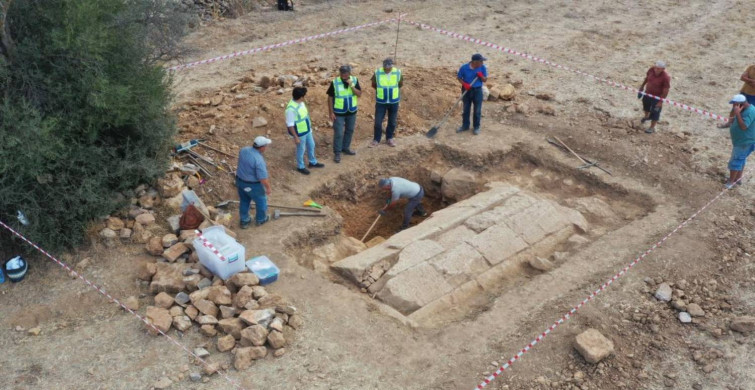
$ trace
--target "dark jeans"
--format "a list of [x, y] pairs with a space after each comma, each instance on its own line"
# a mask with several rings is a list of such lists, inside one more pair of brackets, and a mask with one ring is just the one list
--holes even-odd
[[342, 116], [337, 116], [333, 124], [334, 131], [333, 146], [334, 154], [339, 154], [344, 150], [350, 149], [352, 139], [355, 127], [356, 119], [356, 113], [352, 115]]
[[644, 95], [642, 100], [643, 104], [643, 111], [647, 113], [648, 112], [650, 113], [649, 118], [652, 121], [659, 121], [660, 115], [662, 108], [656, 107], [659, 100], [648, 96]]
[[404, 217], [403, 222], [401, 228], [404, 229], [408, 227], [412, 216], [416, 208], [419, 212], [423, 213], [424, 209], [421, 204], [421, 201], [425, 194], [424, 189], [420, 186], [420, 192], [415, 196], [409, 199], [409, 201], [404, 210]]
[[251, 202], [254, 201], [255, 203], [256, 212], [255, 219], [257, 223], [265, 222], [267, 209], [267, 200], [264, 186], [258, 182], [254, 183], [246, 182], [236, 177], [236, 184], [240, 201], [239, 207], [240, 219], [240, 223], [243, 225], [250, 223], [251, 219], [249, 213]]
[[[462, 126], [463, 129], [470, 129], [470, 118], [469, 120], [471, 106], [474, 102], [474, 114], [473, 123], [474, 129], [479, 129], [481, 120], [481, 115], [483, 96], [482, 87], [470, 89], [464, 96], [463, 101]], [[464, 91], [462, 88], [462, 94]]]
[[386, 130], [386, 139], [388, 140], [393, 139], [396, 126], [399, 107], [399, 103], [387, 104], [376, 103], [375, 110], [374, 137], [374, 141], [379, 143], [381, 140], [383, 130], [382, 125], [386, 112], [388, 113], [388, 120]]

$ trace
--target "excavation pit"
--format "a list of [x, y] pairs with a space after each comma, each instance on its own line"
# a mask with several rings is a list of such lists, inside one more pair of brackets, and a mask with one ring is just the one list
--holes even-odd
[[381, 161], [380, 168], [368, 173], [356, 172], [345, 174], [326, 184], [312, 195], [340, 213], [343, 218], [343, 234], [360, 239], [375, 219], [377, 210], [384, 204], [385, 196], [377, 190], [377, 179], [386, 176], [400, 176], [421, 183], [427, 195], [423, 204], [431, 214], [426, 218], [414, 217], [410, 228], [396, 233], [401, 221], [403, 202], [385, 218], [366, 241], [377, 235], [386, 239], [362, 251], [329, 264], [331, 269], [361, 289], [407, 318], [421, 324], [442, 317], [465, 315], [517, 283], [525, 282], [528, 276], [550, 271], [566, 263], [570, 257], [603, 235], [647, 214], [652, 203], [645, 195], [608, 185], [571, 167], [563, 167], [552, 161], [542, 161], [517, 151], [478, 156], [438, 145], [430, 148], [420, 148], [412, 152], [425, 158], [408, 158], [403, 161], [423, 161], [423, 164], [403, 163], [395, 157]]

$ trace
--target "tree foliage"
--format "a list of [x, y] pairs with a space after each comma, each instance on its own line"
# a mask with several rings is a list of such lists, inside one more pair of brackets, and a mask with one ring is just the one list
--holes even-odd
[[[30, 238], [51, 249], [75, 245], [80, 242], [87, 226], [92, 220], [110, 213], [119, 206], [123, 198], [119, 193], [151, 180], [164, 171], [175, 124], [169, 112], [170, 94], [168, 75], [159, 62], [171, 56], [182, 30], [173, 13], [159, 0], [0, 0], [0, 161], [0, 219], [18, 228]], [[30, 224], [22, 227], [16, 218], [17, 209], [26, 214]], [[0, 245], [5, 246], [11, 243], [8, 233], [0, 233]]]

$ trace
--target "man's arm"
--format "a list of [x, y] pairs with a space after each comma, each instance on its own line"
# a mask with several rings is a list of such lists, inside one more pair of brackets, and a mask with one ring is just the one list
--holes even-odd
[[403, 74], [401, 74], [400, 79], [399, 77], [398, 87], [401, 88], [402, 88], [403, 84]]
[[353, 92], [357, 97], [361, 97], [362, 94], [361, 87], [358, 80], [351, 86], [352, 93]]
[[335, 116], [333, 108], [334, 102], [334, 98], [333, 96], [329, 96], [328, 98], [328, 102], [329, 116], [331, 121], [335, 121]]
[[749, 67], [741, 76], [740, 80], [752, 86], [755, 86], [755, 79], [751, 78], [748, 77], [749, 71]]
[[644, 78], [642, 83], [640, 87], [639, 88], [640, 91], [643, 91], [645, 86], [646, 85], [648, 80], [647, 76], [647, 74], [645, 78]]
[[298, 135], [293, 126], [288, 126], [287, 129], [288, 129], [288, 133], [292, 136], [295, 144], [299, 144], [300, 142]]
[[271, 187], [269, 182], [269, 178], [265, 178], [267, 179], [260, 179], [260, 183], [262, 184], [265, 189], [266, 195], [271, 195]]
[[377, 88], [376, 77], [373, 73], [373, 75], [371, 79], [371, 83], [372, 87], [376, 89]]

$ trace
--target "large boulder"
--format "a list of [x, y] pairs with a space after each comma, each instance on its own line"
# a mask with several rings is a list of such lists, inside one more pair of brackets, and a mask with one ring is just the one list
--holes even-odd
[[470, 197], [478, 192], [478, 184], [474, 173], [465, 170], [460, 168], [453, 168], [443, 176], [441, 188], [441, 193], [444, 199], [448, 199], [454, 201], [459, 201]]

